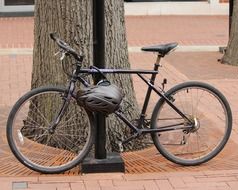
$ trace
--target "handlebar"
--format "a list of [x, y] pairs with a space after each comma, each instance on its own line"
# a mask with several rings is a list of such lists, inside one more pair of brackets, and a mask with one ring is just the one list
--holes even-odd
[[77, 61], [82, 62], [83, 60], [83, 56], [80, 55], [72, 48], [65, 42], [58, 37], [57, 38], [57, 34], [55, 33], [50, 33], [50, 35], [51, 39], [55, 41], [59, 47], [65, 51], [67, 53], [73, 56]]

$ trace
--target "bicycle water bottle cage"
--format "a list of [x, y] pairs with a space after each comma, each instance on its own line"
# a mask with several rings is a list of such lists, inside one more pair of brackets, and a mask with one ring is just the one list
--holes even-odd
[[112, 113], [118, 109], [119, 109], [120, 103], [121, 103], [124, 96], [121, 90], [121, 89], [114, 85], [108, 84], [110, 85], [98, 85], [91, 87], [83, 89], [80, 89], [77, 93], [77, 103], [82, 106], [86, 109], [92, 112], [98, 112], [106, 114], [108, 114]]

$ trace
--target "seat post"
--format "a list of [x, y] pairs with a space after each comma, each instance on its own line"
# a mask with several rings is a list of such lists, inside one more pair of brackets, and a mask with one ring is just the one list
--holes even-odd
[[[161, 65], [160, 66], [160, 61], [162, 56], [159, 54], [158, 53], [157, 59], [154, 65], [154, 71], [158, 71], [158, 69]], [[154, 84], [154, 83], [157, 73], [153, 74], [152, 75], [150, 80], [151, 84], [155, 85]]]
[[[152, 90], [152, 88], [153, 87], [149, 86], [145, 97], [144, 104], [142, 108], [142, 110], [140, 118], [139, 125], [142, 125], [146, 115], [145, 115], [147, 108], [150, 98]], [[158, 53], [157, 59], [154, 65], [154, 71], [158, 71], [158, 69], [160, 66], [160, 60], [162, 56], [159, 54]], [[157, 73], [153, 73], [151, 76], [150, 83], [152, 85], [154, 85]]]
[[162, 56], [159, 54], [158, 53], [156, 61], [154, 65], [154, 70], [157, 71], [158, 71], [158, 68], [162, 65], [160, 63]]

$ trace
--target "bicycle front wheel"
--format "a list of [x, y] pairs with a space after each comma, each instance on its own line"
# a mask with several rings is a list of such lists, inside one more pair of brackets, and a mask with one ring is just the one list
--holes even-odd
[[[173, 130], [152, 134], [152, 138], [156, 147], [163, 156], [175, 163], [188, 166], [197, 165], [206, 162], [214, 157], [223, 149], [229, 138], [232, 127], [232, 116], [230, 107], [225, 97], [216, 89], [210, 85], [199, 82], [185, 82], [174, 87], [165, 93], [166, 97], [188, 118], [193, 122], [193, 127], [186, 129], [181, 128], [189, 125], [188, 121], [182, 117], [162, 99], [159, 100], [153, 112], [151, 120], [151, 128], [155, 129], [167, 126], [172, 126]], [[176, 129], [177, 127], [181, 129]]]
[[91, 113], [87, 113], [84, 109], [76, 104], [76, 101], [73, 96], [59, 123], [54, 130], [49, 130], [50, 128], [61, 111], [62, 106], [65, 101], [66, 91], [64, 88], [56, 87], [41, 87], [32, 90], [19, 99], [11, 110], [7, 123], [7, 140], [12, 151], [18, 160], [27, 167], [33, 170], [44, 173], [59, 173], [70, 169], [77, 165], [86, 156], [90, 149], [93, 141], [93, 117]]

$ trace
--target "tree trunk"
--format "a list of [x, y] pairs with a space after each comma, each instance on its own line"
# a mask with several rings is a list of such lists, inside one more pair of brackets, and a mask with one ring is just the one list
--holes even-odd
[[233, 9], [232, 22], [231, 27], [229, 40], [227, 48], [225, 53], [221, 60], [222, 63], [232, 65], [238, 65], [238, 50], [237, 52], [238, 46], [238, 21], [237, 23], [238, 17], [238, 1], [236, 0], [234, 0], [234, 5]]
[[[92, 65], [93, 51], [92, 10], [93, 10], [92, 1], [86, 0], [54, 0], [50, 1], [44, 0], [36, 0], [35, 11], [35, 29], [34, 33], [35, 39], [33, 61], [32, 84], [32, 88], [45, 85], [65, 85], [67, 78], [63, 73], [61, 66], [57, 57], [53, 56], [57, 49], [57, 47], [53, 41], [49, 37], [49, 32], [57, 32], [62, 39], [63, 39], [79, 52], [81, 52], [85, 55], [84, 66]], [[126, 35], [124, 13], [124, 0], [105, 0], [106, 46], [106, 64], [108, 68], [130, 68], [128, 59], [128, 55]], [[138, 108], [133, 89], [133, 85], [131, 77], [128, 75], [108, 75], [108, 79], [115, 84], [122, 88], [126, 96], [125, 99], [131, 104], [125, 103], [122, 105], [128, 114], [128, 119], [131, 119], [138, 115]], [[108, 151], [113, 151], [117, 150], [117, 142], [130, 133], [120, 121], [113, 116], [109, 116], [107, 120], [107, 143], [106, 147]], [[127, 149], [139, 149], [145, 146], [138, 139], [127, 145]], [[39, 105], [46, 110], [53, 110], [48, 103], [42, 101]]]

